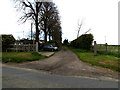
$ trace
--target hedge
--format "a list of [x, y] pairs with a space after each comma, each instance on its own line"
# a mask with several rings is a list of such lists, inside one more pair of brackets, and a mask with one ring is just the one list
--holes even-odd
[[84, 34], [82, 35], [76, 39], [71, 42], [71, 46], [75, 48], [85, 49], [90, 50], [90, 49], [92, 45], [93, 39], [93, 35], [91, 34]]

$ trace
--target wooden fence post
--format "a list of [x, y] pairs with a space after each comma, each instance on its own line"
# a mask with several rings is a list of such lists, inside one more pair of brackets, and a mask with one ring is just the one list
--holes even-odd
[[97, 54], [96, 43], [96, 41], [94, 41], [94, 56], [98, 55]]
[[107, 42], [105, 45], [106, 53], [107, 55]]
[[34, 50], [34, 37], [33, 39], [33, 52]]
[[38, 42], [36, 42], [36, 52], [38, 52]]
[[30, 44], [28, 44], [28, 52], [32, 51], [31, 50]]

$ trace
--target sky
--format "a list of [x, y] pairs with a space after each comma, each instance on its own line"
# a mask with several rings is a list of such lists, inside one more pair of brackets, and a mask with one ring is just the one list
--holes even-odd
[[[94, 38], [94, 39], [98, 44], [102, 44], [107, 43], [110, 45], [117, 45], [118, 43], [118, 1], [120, 0], [73, 0], [53, 0], [56, 4], [58, 8], [60, 14], [62, 30], [63, 34], [62, 35], [63, 40], [67, 38], [70, 42], [71, 41], [77, 38], [78, 23], [79, 24], [81, 24], [82, 21], [82, 26], [79, 35], [80, 35], [84, 34], [87, 30], [91, 29], [91, 31], [89, 33], [93, 34]], [[17, 40], [19, 35], [20, 38], [24, 38], [28, 37], [28, 32], [30, 32], [31, 26], [32, 25], [28, 22], [22, 24], [16, 21], [18, 21], [20, 14], [21, 13], [16, 12], [16, 8], [15, 10], [14, 5], [11, 1], [12, 0], [1, 0], [0, 7], [0, 11], [2, 12], [0, 15], [0, 34], [13, 34], [13, 35]], [[23, 32], [24, 30], [24, 34]]]

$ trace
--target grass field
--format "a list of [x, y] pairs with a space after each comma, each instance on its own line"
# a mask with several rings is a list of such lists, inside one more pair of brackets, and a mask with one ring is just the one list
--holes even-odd
[[82, 50], [80, 49], [70, 48], [78, 57], [78, 58], [84, 62], [86, 62], [96, 66], [100, 66], [106, 68], [107, 68], [120, 72], [120, 66], [119, 68], [120, 58], [116, 57], [117, 56], [107, 55], [99, 54], [96, 56], [93, 55], [95, 54], [91, 51]]
[[[115, 56], [120, 57], [120, 53], [119, 50], [120, 46], [119, 48], [116, 44], [116, 46], [108, 45], [107, 48], [107, 53], [108, 55], [112, 55]], [[106, 46], [104, 45], [97, 45], [97, 52], [100, 54], [106, 54]]]
[[41, 59], [47, 58], [47, 56], [42, 56], [44, 55], [39, 54], [36, 52], [24, 53], [26, 52], [3, 52], [2, 55], [2, 62], [6, 63], [9, 62], [14, 62], [18, 63], [22, 62], [33, 61]]
[[[109, 52], [118, 52], [118, 46], [116, 45], [117, 46], [108, 45], [107, 48]], [[99, 45], [98, 43], [97, 48], [99, 50], [105, 50], [106, 46], [104, 45]]]

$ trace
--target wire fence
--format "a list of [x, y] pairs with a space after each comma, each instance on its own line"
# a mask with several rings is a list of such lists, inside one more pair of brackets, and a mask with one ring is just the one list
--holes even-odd
[[120, 45], [108, 45], [107, 43], [105, 44], [97, 44], [95, 41], [94, 43], [94, 55], [97, 55], [97, 53], [112, 54], [113, 54], [117, 56], [118, 54], [119, 56], [119, 51]]

